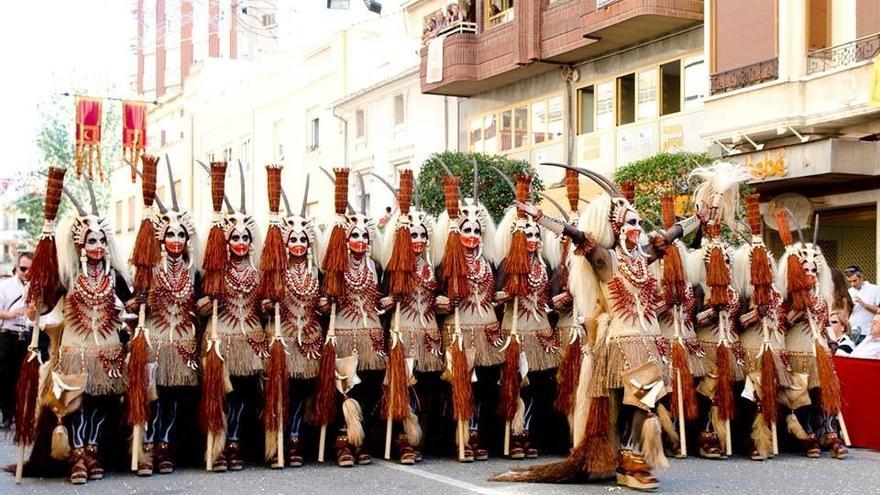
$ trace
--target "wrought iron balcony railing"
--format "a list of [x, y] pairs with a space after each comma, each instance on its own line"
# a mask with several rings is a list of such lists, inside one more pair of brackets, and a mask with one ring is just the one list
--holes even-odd
[[711, 75], [711, 94], [718, 94], [753, 85], [778, 78], [778, 58], [768, 60], [729, 70]]
[[872, 59], [880, 53], [880, 32], [844, 44], [810, 52], [807, 56], [808, 65], [807, 74], [813, 74], [853, 65], [863, 61]]

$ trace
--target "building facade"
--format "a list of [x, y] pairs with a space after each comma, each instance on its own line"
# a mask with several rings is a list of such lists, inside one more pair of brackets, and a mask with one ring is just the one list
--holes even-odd
[[[803, 221], [807, 236], [815, 213], [819, 218], [818, 240], [833, 266], [860, 265], [871, 280], [875, 280], [878, 260], [878, 189], [880, 185], [880, 111], [869, 102], [875, 73], [873, 60], [880, 52], [880, 3], [870, 0], [749, 0], [737, 2], [706, 1], [706, 43], [711, 76], [711, 94], [704, 100], [704, 136], [722, 154], [749, 167], [753, 182], [766, 204], [791, 204]], [[768, 242], [778, 243], [775, 233], [767, 234]]]

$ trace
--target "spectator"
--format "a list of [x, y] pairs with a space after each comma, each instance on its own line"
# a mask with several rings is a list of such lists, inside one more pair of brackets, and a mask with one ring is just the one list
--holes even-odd
[[29, 344], [29, 338], [25, 315], [25, 287], [29, 279], [29, 272], [32, 260], [32, 253], [23, 252], [18, 255], [13, 276], [0, 282], [0, 410], [2, 417], [0, 428], [8, 428], [14, 415], [15, 407], [15, 393], [20, 365]]
[[872, 359], [880, 359], [880, 313], [872, 318], [870, 326], [870, 333], [862, 342], [858, 344], [850, 355], [852, 357]]
[[832, 310], [841, 310], [845, 312], [845, 316], [841, 315], [842, 318], [849, 319], [849, 317], [852, 313], [853, 303], [848, 291], [849, 284], [843, 272], [836, 268], [832, 270], [832, 278], [834, 287], [833, 302]]
[[460, 10], [460, 6], [456, 3], [450, 3], [447, 8], [447, 24], [451, 26], [459, 23], [463, 21], [463, 16]]
[[880, 313], [880, 288], [864, 279], [863, 275], [859, 267], [855, 265], [851, 265], [844, 270], [845, 274], [850, 285], [849, 294], [853, 303], [853, 309], [849, 319], [851, 326], [856, 334], [856, 344], [860, 343], [871, 332], [872, 320], [876, 314]]
[[446, 17], [442, 8], [436, 12], [434, 16], [436, 27], [436, 34], [446, 28]]
[[833, 310], [829, 316], [829, 326], [828, 333], [830, 340], [832, 349], [835, 354], [851, 354], [855, 346], [850, 337], [850, 328], [845, 314], [841, 314], [842, 310]]

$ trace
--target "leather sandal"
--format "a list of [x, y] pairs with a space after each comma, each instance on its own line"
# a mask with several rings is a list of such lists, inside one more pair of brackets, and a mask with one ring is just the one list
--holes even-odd
[[175, 466], [170, 451], [170, 444], [163, 442], [159, 442], [154, 449], [154, 464], [160, 474], [169, 474], [173, 473]]
[[154, 461], [156, 457], [153, 444], [150, 443], [146, 443], [141, 446], [142, 452], [137, 466], [136, 475], [142, 477], [148, 477], [153, 474], [154, 466]]
[[69, 481], [71, 484], [78, 485], [86, 484], [88, 477], [88, 472], [84, 456], [84, 450], [80, 448], [71, 450], [70, 459], [71, 466], [70, 468]]
[[651, 472], [651, 467], [647, 464], [642, 456], [635, 454], [629, 450], [621, 450], [618, 454], [618, 466], [616, 472], [617, 484], [637, 490], [653, 490], [659, 487], [659, 481]]
[[88, 480], [99, 480], [103, 478], [105, 473], [103, 467], [98, 458], [98, 449], [97, 445], [88, 445], [85, 447], [84, 458], [88, 474]]
[[340, 467], [350, 467], [354, 466], [354, 457], [350, 448], [347, 435], [338, 435], [334, 447], [336, 451], [337, 461], [337, 465]]

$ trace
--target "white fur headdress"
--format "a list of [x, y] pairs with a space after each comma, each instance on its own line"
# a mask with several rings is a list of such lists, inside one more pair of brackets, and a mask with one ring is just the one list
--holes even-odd
[[438, 218], [436, 227], [431, 241], [432, 247], [432, 255], [435, 266], [439, 265], [443, 257], [447, 238], [451, 228], [459, 229], [468, 220], [477, 222], [480, 226], [481, 232], [481, 254], [489, 261], [497, 264], [499, 260], [496, 258], [495, 245], [496, 226], [485, 206], [481, 203], [474, 205], [473, 199], [463, 199], [460, 208], [460, 214], [454, 221], [450, 221], [448, 213], [444, 211]]
[[[435, 266], [432, 254], [432, 248], [435, 226], [434, 218], [426, 212], [416, 207], [411, 207], [409, 213], [405, 217], [405, 222], [410, 228], [415, 227], [424, 227], [428, 237], [428, 245], [426, 248], [426, 261], [433, 266]], [[394, 237], [393, 230], [389, 230], [383, 235], [382, 258], [382, 267], [386, 266], [389, 262], [393, 249]], [[392, 217], [387, 224], [386, 229], [395, 229], [399, 227], [401, 220], [401, 214], [398, 210]]]
[[702, 181], [694, 191], [694, 200], [698, 211], [715, 209], [716, 218], [732, 229], [736, 229], [736, 210], [739, 203], [739, 184], [749, 180], [749, 174], [743, 166], [731, 162], [717, 161], [709, 166], [696, 168], [691, 172], [690, 177], [696, 177]]
[[819, 246], [809, 242], [798, 241], [786, 247], [785, 252], [779, 261], [776, 273], [776, 286], [784, 300], [788, 295], [788, 258], [795, 255], [801, 264], [812, 262], [816, 264], [817, 275], [816, 286], [814, 290], [819, 297], [828, 304], [832, 305], [834, 288], [831, 271], [826, 259]]

